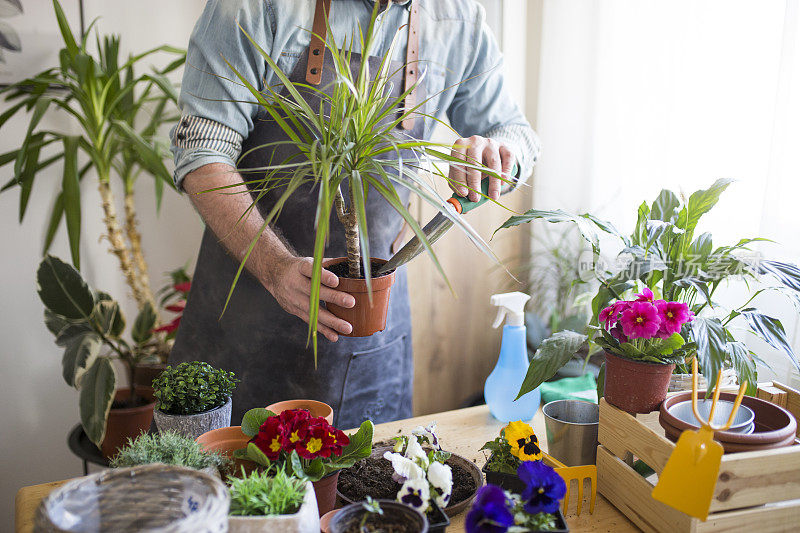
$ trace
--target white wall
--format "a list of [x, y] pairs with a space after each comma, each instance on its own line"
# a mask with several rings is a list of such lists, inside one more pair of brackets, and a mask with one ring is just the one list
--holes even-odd
[[[43, 308], [35, 292], [35, 271], [40, 258], [45, 222], [53, 199], [56, 181], [60, 179], [60, 168], [53, 167], [38, 175], [24, 224], [18, 225], [18, 190], [0, 194], [0, 273], [0, 300], [3, 304], [0, 327], [0, 403], [3, 407], [0, 425], [0, 530], [8, 531], [13, 523], [13, 497], [22, 486], [82, 475], [80, 462], [66, 447], [66, 434], [78, 421], [77, 392], [66, 385], [61, 377], [61, 352], [42, 323]], [[85, 0], [87, 22], [98, 16], [102, 17], [98, 27], [104, 32], [121, 34], [125, 48], [136, 52], [163, 43], [185, 47], [192, 27], [204, 4], [201, 0], [137, 1]], [[137, 187], [138, 203], [144, 246], [154, 284], [158, 286], [165, 280], [164, 272], [194, 260], [202, 230], [201, 222], [186, 200], [167, 190], [160, 215], [156, 215], [151, 179], [143, 175]], [[102, 233], [101, 211], [94, 180], [86, 178], [83, 191], [82, 266], [90, 285], [108, 291], [121, 301], [127, 299], [128, 295], [116, 262], [107, 252], [107, 243], [97, 241]], [[18, 119], [4, 126], [0, 140], [0, 153], [18, 148], [26, 122]], [[63, 226], [52, 253], [65, 259], [69, 257]], [[10, 169], [1, 169], [0, 179], [4, 184], [10, 177]], [[128, 304], [126, 315], [130, 322], [135, 310]], [[52, 127], [64, 127], [64, 119], [53, 121]], [[0, 103], [0, 113], [8, 107]]]

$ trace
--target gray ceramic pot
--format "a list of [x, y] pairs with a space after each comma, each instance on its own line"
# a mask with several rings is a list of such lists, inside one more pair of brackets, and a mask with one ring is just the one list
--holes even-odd
[[154, 420], [159, 432], [173, 431], [181, 435], [195, 439], [204, 433], [213, 430], [230, 426], [232, 407], [232, 401], [230, 398], [225, 404], [217, 408], [202, 413], [191, 415], [174, 415], [164, 413], [157, 409], [154, 412]]

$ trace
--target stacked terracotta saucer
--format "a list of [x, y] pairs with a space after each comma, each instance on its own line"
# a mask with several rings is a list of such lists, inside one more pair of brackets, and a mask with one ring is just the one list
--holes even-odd
[[[763, 450], [793, 445], [796, 437], [797, 421], [789, 411], [767, 401], [755, 397], [745, 396], [742, 401], [742, 405], [747, 407], [753, 412], [752, 431], [746, 425], [734, 431], [720, 431], [715, 433], [715, 439], [722, 444], [726, 453]], [[671, 396], [664, 401], [660, 409], [659, 421], [669, 439], [675, 442], [683, 431], [699, 428], [692, 416], [691, 423], [675, 416], [675, 407], [682, 402], [690, 401], [692, 392], [688, 391]], [[733, 402], [737, 396], [732, 393], [720, 393], [720, 400]], [[697, 396], [701, 401], [704, 397], [704, 392], [699, 392]]]

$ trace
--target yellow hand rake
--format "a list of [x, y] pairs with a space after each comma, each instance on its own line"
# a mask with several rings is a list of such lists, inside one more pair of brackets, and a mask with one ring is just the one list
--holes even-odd
[[555, 472], [559, 474], [564, 480], [566, 484], [566, 492], [563, 505], [563, 513], [566, 515], [569, 504], [571, 484], [571, 480], [577, 480], [578, 496], [576, 514], [580, 516], [582, 508], [584, 480], [589, 478], [591, 492], [589, 512], [593, 514], [595, 506], [597, 491], [597, 465], [567, 466], [545, 452], [542, 452], [543, 457], [547, 463], [554, 467]]
[[720, 371], [717, 376], [711, 409], [707, 420], [703, 419], [698, 411], [697, 402], [698, 366], [696, 357], [692, 362], [693, 372], [692, 405], [695, 418], [699, 421], [701, 427], [696, 431], [687, 430], [682, 433], [664, 468], [661, 473], [657, 484], [652, 491], [652, 497], [688, 515], [706, 521], [719, 472], [723, 449], [721, 444], [713, 440], [714, 432], [727, 430], [732, 424], [747, 387], [747, 382], [742, 383], [727, 423], [722, 426], [714, 426], [710, 423], [714, 418], [714, 413], [720, 394]]

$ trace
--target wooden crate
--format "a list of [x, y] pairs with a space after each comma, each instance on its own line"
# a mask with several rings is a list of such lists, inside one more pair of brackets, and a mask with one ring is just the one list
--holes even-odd
[[[657, 477], [644, 478], [630, 466], [633, 457], [640, 459], [658, 473], [662, 471], [675, 445], [665, 437], [658, 420], [658, 413], [633, 416], [610, 405], [601, 398], [597, 461], [599, 492], [645, 532], [680, 532], [733, 531], [765, 533], [775, 531], [800, 531], [800, 440], [793, 446], [770, 450], [729, 454], [723, 456], [719, 474], [707, 521], [700, 521], [655, 500], [650, 496]], [[788, 409], [800, 420], [800, 392], [776, 382], [759, 386], [759, 397], [773, 401]]]

